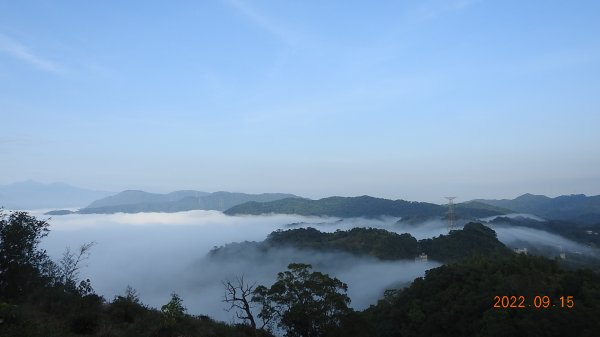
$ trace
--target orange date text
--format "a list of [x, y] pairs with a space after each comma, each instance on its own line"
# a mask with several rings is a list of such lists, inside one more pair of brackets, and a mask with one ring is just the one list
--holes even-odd
[[575, 302], [573, 296], [561, 296], [555, 299], [545, 295], [538, 295], [531, 298], [527, 298], [524, 296], [516, 296], [495, 296], [493, 302], [493, 308], [498, 309], [515, 309], [528, 308], [543, 309], [556, 307], [559, 308], [566, 308], [570, 309], [575, 306]]

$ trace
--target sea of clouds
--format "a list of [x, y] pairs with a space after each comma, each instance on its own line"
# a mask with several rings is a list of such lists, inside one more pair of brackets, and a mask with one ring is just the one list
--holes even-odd
[[[275, 281], [277, 272], [285, 270], [288, 264], [294, 262], [311, 263], [314, 269], [334, 276], [348, 284], [348, 292], [354, 308], [363, 309], [376, 302], [386, 289], [401, 286], [424, 274], [425, 270], [438, 266], [437, 262], [419, 263], [412, 261], [382, 261], [367, 257], [358, 257], [347, 253], [306, 251], [290, 248], [273, 250], [266, 255], [248, 251], [242, 255], [216, 261], [206, 255], [212, 248], [233, 242], [262, 241], [274, 230], [313, 226], [323, 231], [332, 231], [360, 226], [388, 228], [398, 219], [352, 219], [341, 221], [336, 218], [307, 217], [291, 215], [245, 216], [228, 216], [216, 211], [191, 211], [175, 213], [100, 214], [55, 216], [49, 220], [51, 232], [43, 241], [42, 246], [54, 260], [58, 260], [66, 247], [74, 249], [86, 242], [96, 242], [81, 274], [85, 278], [90, 278], [95, 291], [109, 300], [120, 294], [129, 285], [136, 289], [145, 304], [156, 307], [168, 302], [171, 292], [177, 292], [183, 299], [189, 313], [208, 315], [216, 319], [232, 321], [234, 314], [225, 311], [226, 306], [222, 301], [224, 293], [222, 282], [243, 275], [247, 281], [268, 286]], [[40, 211], [36, 216], [46, 218]]]
[[[169, 301], [171, 292], [178, 292], [190, 313], [207, 315], [213, 318], [229, 322], [234, 320], [234, 313], [225, 311], [226, 305], [222, 301], [224, 293], [223, 282], [243, 275], [246, 281], [269, 286], [275, 281], [277, 272], [285, 270], [288, 264], [294, 262], [311, 263], [314, 269], [338, 278], [347, 284], [352, 308], [363, 309], [376, 303], [386, 289], [405, 286], [417, 277], [423, 276], [426, 270], [440, 265], [434, 261], [421, 263], [410, 260], [390, 262], [338, 252], [316, 252], [289, 248], [270, 250], [268, 254], [250, 251], [225, 259], [210, 258], [206, 254], [215, 247], [233, 242], [262, 241], [274, 230], [313, 226], [322, 231], [346, 230], [355, 227], [372, 227], [388, 229], [400, 233], [410, 233], [418, 239], [428, 238], [447, 233], [447, 224], [439, 219], [417, 225], [397, 223], [398, 218], [364, 219], [346, 219], [289, 215], [229, 216], [217, 211], [190, 211], [176, 213], [96, 214], [55, 216], [49, 220], [51, 232], [41, 245], [56, 262], [67, 247], [74, 249], [87, 242], [96, 242], [81, 274], [81, 278], [90, 278], [95, 291], [109, 300], [122, 293], [128, 285], [135, 288], [144, 304], [157, 308]], [[494, 225], [499, 239], [509, 246], [518, 246], [526, 243], [582, 251], [585, 247], [557, 235], [529, 228]], [[39, 218], [49, 218], [41, 211], [32, 211]]]

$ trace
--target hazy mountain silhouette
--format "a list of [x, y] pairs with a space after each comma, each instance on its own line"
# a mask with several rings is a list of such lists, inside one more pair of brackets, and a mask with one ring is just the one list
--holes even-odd
[[552, 198], [542, 195], [535, 195], [527, 193], [514, 199], [488, 200], [484, 199], [474, 200], [475, 201], [498, 207], [507, 208], [519, 213], [528, 213], [533, 214], [550, 219], [567, 219], [579, 222], [591, 224], [600, 222], [600, 196], [588, 196], [581, 194], [565, 195]]
[[[133, 190], [128, 190], [93, 202], [87, 206], [74, 213], [85, 214], [108, 214], [121, 212], [126, 213], [153, 212], [176, 212], [194, 210], [216, 210], [223, 211], [237, 205], [251, 201], [265, 202], [287, 198], [301, 198], [292, 194], [275, 193], [252, 194], [227, 192], [221, 191], [212, 193], [188, 190], [177, 191], [165, 194], [151, 193]], [[65, 210], [59, 210], [46, 213], [50, 215], [60, 215], [73, 213]]]
[[211, 193], [191, 190], [185, 190], [177, 191], [165, 194], [153, 193], [137, 190], [126, 190], [115, 195], [110, 196], [97, 200], [85, 207], [88, 208], [97, 208], [104, 207], [128, 205], [150, 203], [162, 203], [178, 201], [187, 197], [195, 197], [195, 198], [208, 195]]
[[46, 184], [31, 180], [26, 181], [0, 186], [0, 206], [10, 209], [30, 209], [51, 208], [64, 207], [62, 208], [81, 207], [88, 204], [92, 201], [109, 195], [113, 192], [99, 191], [72, 186], [61, 182]]

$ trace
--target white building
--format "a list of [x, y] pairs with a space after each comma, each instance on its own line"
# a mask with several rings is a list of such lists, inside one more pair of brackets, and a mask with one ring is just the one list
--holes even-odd
[[514, 252], [519, 254], [523, 254], [527, 255], [528, 253], [528, 249], [526, 248], [516, 248], [515, 247]]
[[420, 254], [420, 255], [415, 258], [415, 262], [426, 262], [428, 261], [428, 257], [427, 254], [423, 253]]

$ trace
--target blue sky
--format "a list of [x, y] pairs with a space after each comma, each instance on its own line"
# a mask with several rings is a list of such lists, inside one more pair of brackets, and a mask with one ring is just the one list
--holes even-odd
[[573, 1], [275, 1], [210, 0], [204, 1], [0, 1], [0, 159], [0, 185], [30, 178], [44, 182], [60, 181], [91, 188], [116, 191], [131, 188], [161, 191], [190, 188], [209, 191], [288, 192], [315, 198], [334, 195], [368, 195], [443, 203], [445, 195], [456, 195], [463, 200], [479, 197], [513, 197], [526, 192], [553, 195], [577, 193], [600, 194], [600, 1]]

